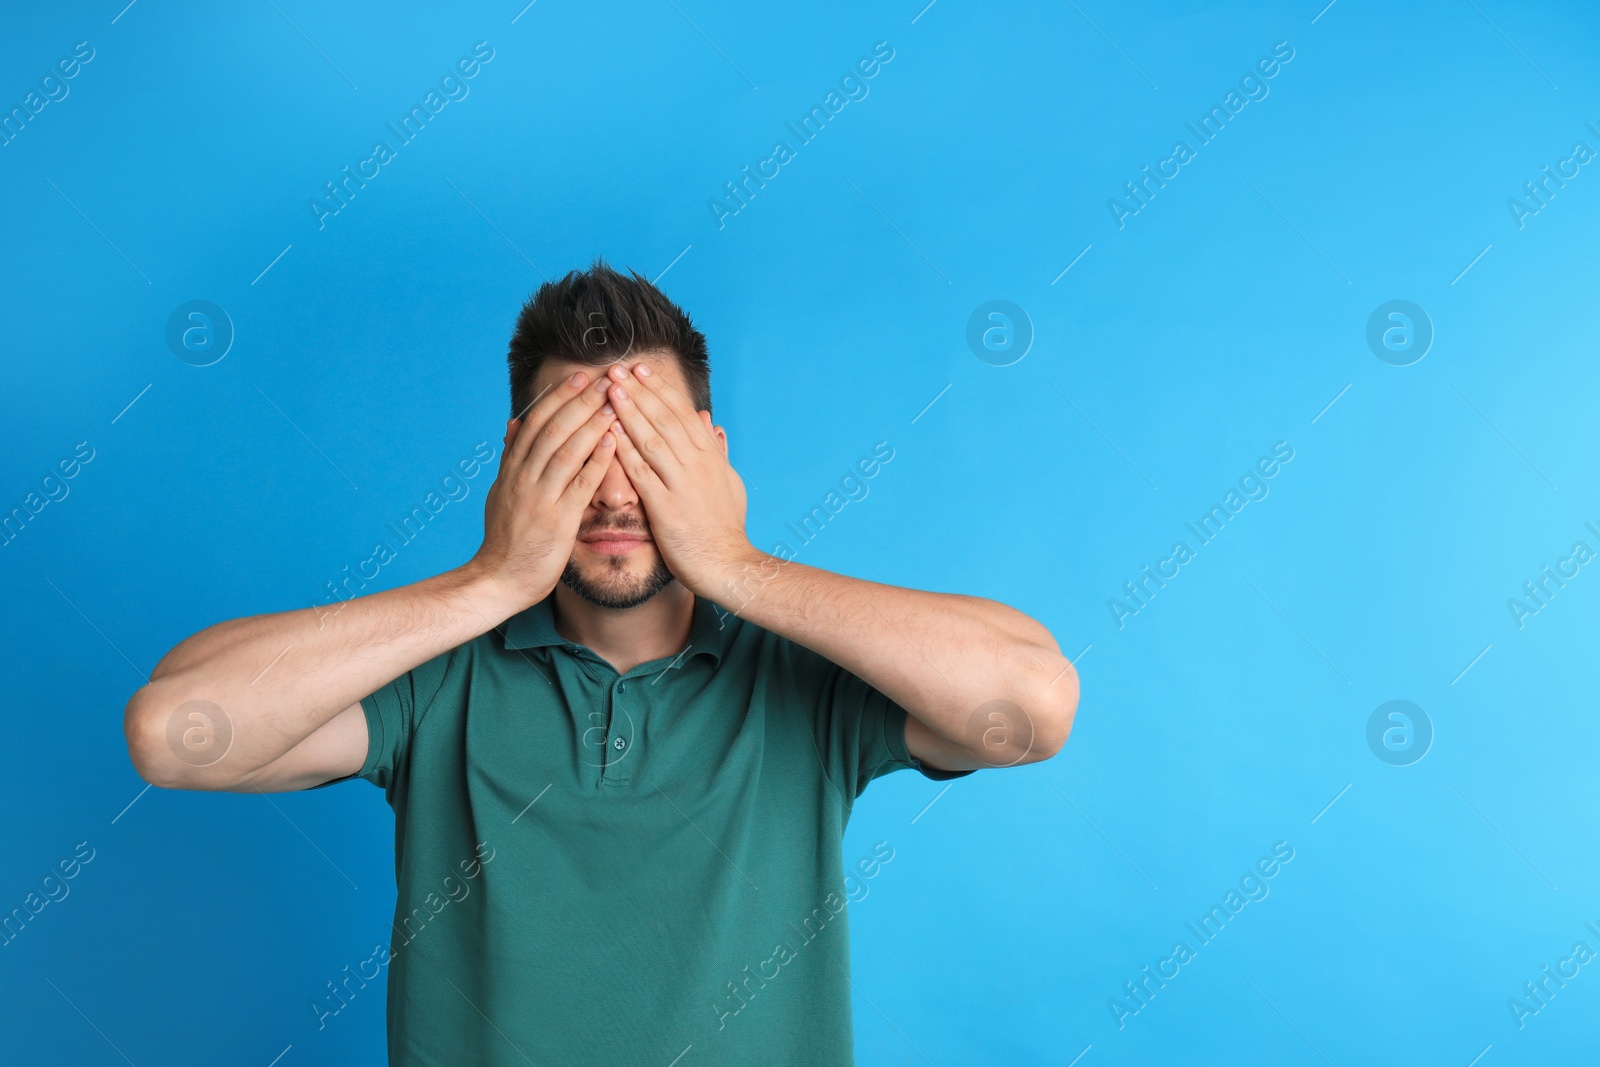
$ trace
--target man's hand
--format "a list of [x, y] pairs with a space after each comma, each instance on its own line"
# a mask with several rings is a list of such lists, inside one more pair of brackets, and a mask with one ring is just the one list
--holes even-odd
[[674, 577], [696, 594], [714, 601], [725, 595], [725, 582], [757, 555], [745, 532], [747, 498], [742, 481], [727, 459], [725, 438], [714, 434], [708, 413], [695, 411], [689, 400], [638, 362], [631, 373], [618, 365], [610, 370], [610, 397], [618, 421], [611, 427], [618, 440], [618, 460], [643, 501], [657, 549]]
[[485, 541], [466, 568], [505, 588], [523, 609], [543, 599], [553, 590], [571, 556], [584, 512], [606, 473], [616, 448], [615, 435], [607, 432], [616, 417], [606, 401], [607, 379], [578, 372], [540, 397], [523, 418], [508, 421], [502, 464], [485, 503]]
[[761, 595], [738, 604], [738, 613], [744, 620], [806, 647], [857, 675], [909, 712], [905, 740], [910, 754], [932, 767], [950, 770], [1019, 765], [1050, 758], [1062, 747], [1071, 728], [1079, 697], [1076, 673], [1045, 626], [1006, 605], [979, 598], [899, 588], [833, 574], [792, 561], [782, 562], [752, 547], [744, 531], [746, 499], [742, 482], [727, 460], [724, 439], [685, 397], [637, 364], [632, 375], [618, 366], [609, 371], [611, 404], [616, 410], [617, 457], [649, 514], [652, 536], [674, 576], [696, 594], [728, 606], [726, 592], [753, 566], [762, 569]]

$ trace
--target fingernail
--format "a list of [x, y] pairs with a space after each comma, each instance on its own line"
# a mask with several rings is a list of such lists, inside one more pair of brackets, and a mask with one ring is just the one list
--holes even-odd
[[612, 387], [611, 394], [614, 399], [621, 399], [625, 397], [626, 393], [624, 389], [621, 385], [616, 385]]
[[608, 401], [601, 407], [601, 413], [610, 415], [614, 413], [612, 406]]
[[634, 373], [641, 377], [646, 377], [650, 376], [652, 372], [648, 366], [641, 363], [634, 366]]
[[585, 376], [583, 372], [577, 372], [573, 374], [569, 380], [569, 384], [575, 387], [580, 386], [585, 382]]

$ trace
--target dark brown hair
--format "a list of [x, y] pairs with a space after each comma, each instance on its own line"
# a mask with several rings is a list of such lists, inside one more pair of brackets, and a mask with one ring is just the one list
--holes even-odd
[[664, 350], [673, 354], [688, 386], [690, 398], [697, 410], [711, 411], [710, 371], [706, 340], [687, 315], [648, 280], [630, 269], [626, 277], [598, 259], [588, 271], [572, 271], [561, 279], [543, 284], [520, 311], [508, 351], [512, 415], [520, 418], [535, 398], [530, 391], [542, 363], [548, 359], [564, 359], [592, 366], [604, 366], [636, 354]]

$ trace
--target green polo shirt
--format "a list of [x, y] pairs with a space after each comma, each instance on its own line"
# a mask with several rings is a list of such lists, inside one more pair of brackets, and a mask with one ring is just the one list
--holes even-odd
[[377, 959], [387, 965], [389, 1062], [408, 1067], [599, 1065], [606, 1067], [834, 1067], [853, 1063], [848, 924], [840, 843], [854, 802], [873, 778], [908, 767], [938, 779], [960, 776], [920, 766], [904, 745], [905, 710], [863, 680], [821, 656], [697, 598], [687, 649], [621, 674], [589, 649], [561, 638], [552, 624], [553, 595], [492, 630], [415, 668], [362, 700], [371, 746], [359, 776], [383, 788], [395, 813], [397, 900], [391, 944]]

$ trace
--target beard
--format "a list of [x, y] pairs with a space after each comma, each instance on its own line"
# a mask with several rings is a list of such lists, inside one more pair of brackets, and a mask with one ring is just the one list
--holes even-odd
[[627, 560], [620, 558], [609, 559], [601, 565], [601, 575], [597, 577], [586, 576], [573, 559], [567, 562], [561, 580], [568, 588], [586, 602], [604, 608], [622, 610], [634, 608], [650, 600], [675, 579], [658, 554], [653, 567], [646, 575], [635, 578], [629, 576]]

